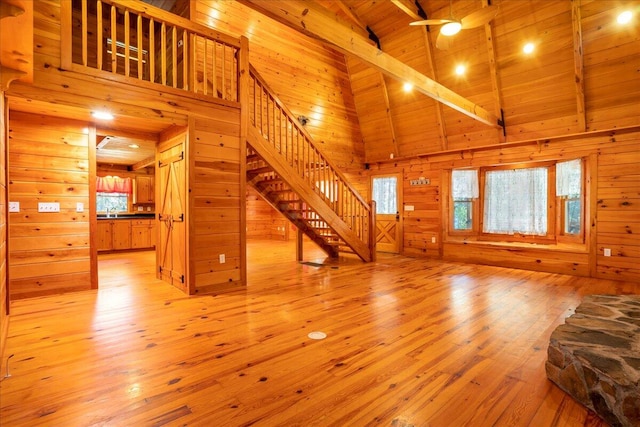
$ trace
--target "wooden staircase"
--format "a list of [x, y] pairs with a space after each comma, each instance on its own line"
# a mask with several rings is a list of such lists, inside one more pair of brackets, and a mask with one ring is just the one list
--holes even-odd
[[247, 139], [247, 182], [273, 207], [278, 210], [331, 257], [337, 257], [341, 250], [350, 250], [366, 262], [375, 260], [375, 202], [369, 204], [355, 191], [342, 174], [317, 148], [308, 133], [293, 115], [275, 96], [255, 70], [251, 66], [250, 77], [250, 123]]

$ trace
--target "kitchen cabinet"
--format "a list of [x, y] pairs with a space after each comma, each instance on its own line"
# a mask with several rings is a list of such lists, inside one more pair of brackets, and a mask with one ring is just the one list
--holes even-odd
[[154, 203], [154, 176], [137, 176], [136, 179], [136, 197], [135, 204], [145, 204]]
[[104, 250], [112, 250], [131, 249], [131, 220], [99, 220], [97, 230], [98, 228], [97, 245], [99, 251]]
[[99, 219], [97, 226], [97, 251], [104, 251], [153, 248], [156, 244], [155, 227], [155, 219]]
[[151, 219], [146, 219], [142, 220], [131, 220], [131, 248], [152, 248], [155, 244], [155, 237], [154, 233], [155, 229], [154, 225], [155, 221]]

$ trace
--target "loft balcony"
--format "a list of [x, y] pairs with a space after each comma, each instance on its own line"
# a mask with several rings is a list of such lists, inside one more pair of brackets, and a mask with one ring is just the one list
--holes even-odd
[[228, 36], [173, 14], [138, 1], [124, 0], [75, 0], [62, 3], [62, 64], [65, 69], [147, 88], [171, 93], [234, 106], [239, 105], [239, 57], [241, 46], [241, 39]]

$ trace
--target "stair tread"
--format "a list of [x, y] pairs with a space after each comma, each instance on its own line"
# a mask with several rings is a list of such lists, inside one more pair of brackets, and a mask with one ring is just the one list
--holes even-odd
[[261, 167], [253, 169], [247, 169], [247, 173], [258, 174], [262, 174], [270, 172], [274, 172], [273, 168], [269, 166], [263, 166], [265, 167]]

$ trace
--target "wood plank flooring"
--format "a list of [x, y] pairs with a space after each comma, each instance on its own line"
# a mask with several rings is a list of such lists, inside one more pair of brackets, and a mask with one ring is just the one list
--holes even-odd
[[[583, 295], [597, 293], [640, 293], [640, 285], [508, 269], [432, 261], [380, 254], [378, 262], [366, 264], [349, 255], [332, 262], [307, 244], [305, 259], [318, 265], [296, 264], [294, 242], [248, 242], [249, 287], [244, 291], [211, 296], [188, 297], [154, 277], [153, 251], [100, 256], [100, 290], [17, 301], [13, 305], [2, 375], [6, 374], [6, 356], [14, 354], [9, 367], [11, 376], [0, 383], [0, 426], [122, 426], [199, 425], [208, 426], [464, 426], [602, 426], [606, 425], [546, 379], [544, 365], [550, 333], [577, 307]], [[306, 335], [314, 330], [327, 333], [325, 340], [311, 340]]]

